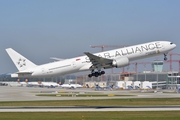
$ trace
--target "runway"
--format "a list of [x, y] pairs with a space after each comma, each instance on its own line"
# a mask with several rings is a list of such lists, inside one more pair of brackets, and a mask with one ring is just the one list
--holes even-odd
[[0, 107], [0, 112], [95, 112], [95, 111], [99, 112], [108, 111], [180, 111], [180, 106], [134, 106], [107, 106], [92, 106], [88, 107], [84, 106], [76, 107], [78, 106], [72, 106], [68, 107]]
[[[80, 100], [99, 99], [107, 99], [132, 98], [180, 98], [180, 94], [174, 93], [165, 93], [159, 92], [155, 93], [151, 92], [141, 92], [133, 90], [133, 91], [128, 90], [124, 90], [118, 91], [119, 90], [109, 91], [93, 91], [95, 90], [88, 88], [90, 89], [84, 88], [71, 90], [71, 89], [53, 88], [43, 88], [25, 87], [17, 87], [1, 86], [0, 89], [0, 101], [28, 101], [47, 100]], [[113, 94], [122, 95], [118, 97], [115, 96], [113, 97], [72, 97], [64, 97], [56, 96], [58, 97], [40, 96], [35, 96], [38, 94], [54, 94], [58, 92], [67, 92], [71, 93], [72, 92], [81, 94], [91, 92], [89, 93], [106, 94]]]
[[[121, 91], [95, 91], [91, 89], [77, 89], [73, 90], [56, 88], [51, 89], [45, 88], [38, 88], [18, 87], [14, 87], [2, 86], [4, 87], [0, 87], [0, 101], [28, 101], [49, 100], [80, 100], [101, 99], [106, 99], [133, 98], [180, 98], [180, 94], [174, 93], [164, 93], [160, 92], [154, 93], [147, 91], [149, 92], [129, 91], [125, 90]], [[36, 107], [35, 106], [29, 107], [24, 106], [14, 107], [4, 107], [0, 106], [0, 112], [87, 112], [100, 111], [98, 112], [109, 111], [180, 111], [180, 106], [67, 106], [59, 107], [53, 106], [49, 107], [45, 106], [41, 107], [42, 106]], [[40, 97], [41, 96], [36, 96], [36, 94], [45, 94], [43, 93], [49, 94], [53, 94], [59, 92], [57, 91], [66, 92], [78, 92], [84, 94], [82, 93], [87, 92], [101, 94], [115, 94], [124, 95], [125, 96], [113, 97], [50, 97], [46, 96]], [[132, 96], [127, 96], [126, 95], [130, 95]]]

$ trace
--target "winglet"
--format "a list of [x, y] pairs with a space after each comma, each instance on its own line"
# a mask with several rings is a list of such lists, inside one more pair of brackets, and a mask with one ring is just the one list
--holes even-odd
[[89, 57], [93, 57], [96, 56], [88, 52], [85, 52], [83, 53]]

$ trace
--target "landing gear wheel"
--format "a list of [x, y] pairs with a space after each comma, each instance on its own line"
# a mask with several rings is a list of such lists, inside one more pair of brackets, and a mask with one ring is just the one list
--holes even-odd
[[101, 71], [101, 75], [105, 74], [105, 71]]
[[167, 55], [165, 53], [164, 55], [164, 61], [168, 60], [167, 59]]
[[89, 74], [88, 77], [91, 78], [92, 76], [92, 74]]
[[95, 72], [95, 77], [98, 77], [99, 75], [99, 73], [97, 72]]

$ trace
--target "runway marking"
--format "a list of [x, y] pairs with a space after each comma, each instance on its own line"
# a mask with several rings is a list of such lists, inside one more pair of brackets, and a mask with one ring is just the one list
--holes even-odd
[[180, 111], [180, 106], [150, 106], [140, 107], [142, 106], [138, 107], [108, 107], [100, 106], [98, 107], [2, 107], [0, 108], [0, 112], [80, 112], [97, 111]]

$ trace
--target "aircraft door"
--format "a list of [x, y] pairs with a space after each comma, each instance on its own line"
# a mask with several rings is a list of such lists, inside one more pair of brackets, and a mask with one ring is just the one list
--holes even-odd
[[161, 43], [161, 49], [165, 49], [165, 47], [164, 43]]
[[49, 72], [44, 68], [40, 69], [42, 70], [42, 74], [47, 74]]
[[74, 60], [72, 63], [72, 67], [75, 68], [76, 66], [76, 62]]

